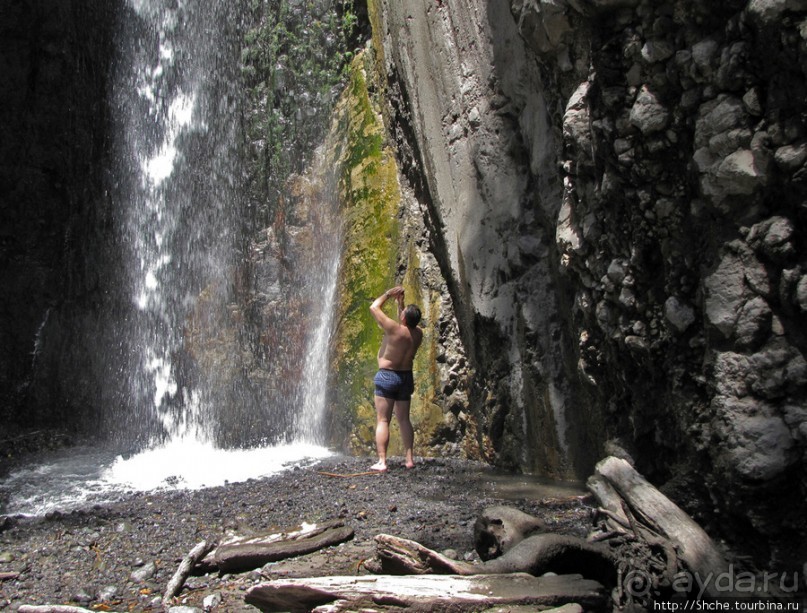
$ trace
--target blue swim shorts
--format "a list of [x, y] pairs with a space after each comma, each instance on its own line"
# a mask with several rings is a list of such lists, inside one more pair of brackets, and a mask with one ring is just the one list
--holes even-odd
[[412, 371], [400, 371], [385, 369], [380, 369], [374, 377], [375, 391], [375, 395], [398, 401], [409, 401], [414, 390], [414, 381]]

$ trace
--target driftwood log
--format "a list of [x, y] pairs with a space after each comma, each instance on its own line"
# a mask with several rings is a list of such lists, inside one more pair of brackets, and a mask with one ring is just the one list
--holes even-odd
[[543, 521], [533, 516], [512, 507], [502, 506], [487, 507], [475, 521], [474, 530], [475, 548], [481, 559], [486, 561], [498, 557], [527, 537], [539, 532], [546, 532], [547, 528]]
[[164, 606], [168, 606], [173, 598], [180, 593], [194, 566], [215, 547], [215, 542], [209, 542], [203, 540], [191, 549], [191, 550], [183, 559], [174, 575], [167, 585], [162, 602]]
[[576, 537], [553, 534], [539, 534], [531, 536], [516, 544], [500, 557], [480, 564], [474, 564], [452, 560], [413, 541], [383, 534], [375, 537], [381, 571], [390, 574], [449, 574], [464, 575], [517, 573], [522, 572], [539, 575], [549, 572], [560, 574], [576, 573], [585, 570], [587, 576], [608, 584], [614, 584], [616, 573], [609, 550], [601, 544], [591, 543]]
[[375, 537], [377, 552], [379, 574], [402, 575], [444, 574], [467, 575], [480, 574], [481, 565], [453, 560], [414, 541], [385, 534], [380, 534]]
[[452, 575], [388, 576], [344, 576], [278, 580], [257, 585], [249, 589], [245, 597], [245, 602], [267, 612], [276, 611], [356, 611], [363, 607], [398, 607], [424, 611], [460, 611], [507, 605], [557, 606], [569, 603], [578, 603], [586, 609], [599, 609], [605, 604], [605, 597], [602, 587], [597, 582], [585, 579], [578, 575], [536, 577], [522, 573], [500, 575], [484, 575], [456, 576]]
[[334, 521], [321, 524], [304, 525], [296, 531], [256, 535], [223, 543], [196, 565], [195, 572], [210, 572], [216, 570], [223, 572], [242, 572], [259, 568], [265, 564], [310, 553], [326, 547], [339, 544], [353, 538], [355, 532], [341, 521]]
[[[626, 461], [615, 457], [608, 457], [597, 464], [595, 475], [587, 484], [605, 511], [612, 526], [625, 527], [625, 522], [636, 535], [651, 544], [665, 549], [669, 574], [674, 571], [676, 555], [701, 581], [730, 570], [728, 563], [706, 532], [684, 511], [655, 488]], [[705, 591], [706, 596], [729, 595], [715, 591], [715, 583], [708, 580]]]

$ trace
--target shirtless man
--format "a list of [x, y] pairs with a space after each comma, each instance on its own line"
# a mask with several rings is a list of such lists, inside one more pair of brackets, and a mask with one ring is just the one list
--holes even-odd
[[[398, 422], [405, 451], [405, 466], [411, 469], [414, 465], [413, 451], [414, 433], [410, 418], [410, 401], [414, 386], [412, 369], [415, 355], [422, 341], [423, 333], [417, 326], [421, 318], [421, 313], [417, 306], [409, 305], [404, 308], [404, 289], [400, 286], [388, 290], [374, 301], [370, 307], [371, 314], [385, 333], [378, 354], [378, 371], [374, 379], [375, 388], [374, 401], [377, 414], [376, 441], [378, 460], [370, 469], [383, 472], [387, 470], [386, 456], [389, 439], [389, 423], [394, 412]], [[398, 321], [391, 318], [384, 313], [382, 308], [388, 298], [396, 298]]]

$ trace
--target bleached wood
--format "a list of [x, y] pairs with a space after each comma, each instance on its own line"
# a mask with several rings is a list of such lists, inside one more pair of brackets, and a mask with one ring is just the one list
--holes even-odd
[[215, 569], [224, 572], [238, 572], [256, 569], [267, 563], [306, 554], [350, 540], [354, 535], [353, 529], [347, 526], [341, 520], [315, 525], [305, 525], [297, 530], [286, 532], [277, 532], [246, 537], [223, 543], [217, 547], [213, 553], [202, 560], [196, 568], [208, 572]]
[[569, 603], [578, 603], [585, 609], [601, 607], [605, 601], [603, 589], [599, 583], [574, 575], [536, 577], [523, 573], [501, 575], [481, 575], [459, 576], [454, 575], [380, 576], [343, 576], [280, 580], [257, 585], [249, 589], [244, 601], [264, 611], [307, 611], [320, 607], [320, 611], [356, 610], [360, 606], [414, 607], [418, 610], [478, 610], [484, 607], [508, 605], [527, 605], [558, 606]]
[[177, 570], [167, 585], [162, 602], [164, 606], [169, 605], [172, 598], [180, 593], [184, 585], [194, 566], [215, 547], [215, 543], [204, 540], [193, 547], [189, 553], [184, 557]]

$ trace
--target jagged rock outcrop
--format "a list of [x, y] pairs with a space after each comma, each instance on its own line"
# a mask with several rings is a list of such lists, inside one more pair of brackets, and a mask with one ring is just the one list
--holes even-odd
[[401, 157], [428, 210], [434, 251], [456, 304], [459, 327], [478, 378], [468, 407], [480, 420], [501, 464], [564, 475], [586, 468], [608, 438], [620, 441], [647, 475], [696, 514], [769, 566], [796, 566], [804, 557], [805, 427], [804, 278], [805, 124], [804, 106], [807, 63], [806, 3], [756, 1], [722, 3], [570, 0], [487, 3], [470, 0], [396, 3], [378, 0], [374, 28], [379, 31]]

